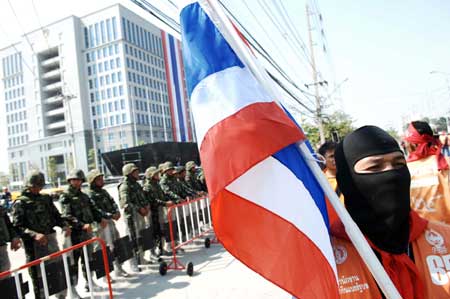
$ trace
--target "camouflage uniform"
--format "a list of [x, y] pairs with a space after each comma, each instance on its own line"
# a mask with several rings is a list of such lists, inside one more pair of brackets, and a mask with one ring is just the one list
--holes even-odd
[[6, 271], [10, 269], [10, 261], [8, 255], [7, 246], [7, 242], [11, 241], [17, 237], [16, 231], [12, 224], [8, 215], [8, 206], [5, 200], [1, 199], [0, 202], [0, 273]]
[[[104, 240], [112, 252], [114, 249], [114, 241], [120, 238], [120, 236], [112, 217], [115, 215], [120, 214], [119, 209], [112, 196], [102, 187], [100, 187], [95, 184], [95, 180], [99, 177], [105, 175], [96, 169], [90, 171], [87, 176], [89, 187], [87, 193], [90, 198], [95, 204], [102, 218], [107, 221], [107, 225], [104, 229], [99, 225], [96, 230], [96, 235]], [[126, 276], [126, 275], [121, 266], [117, 261], [114, 261], [114, 267], [116, 276]], [[100, 249], [100, 244], [95, 242], [94, 247], [95, 250]]]
[[[32, 172], [29, 176], [26, 188], [14, 203], [12, 213], [13, 223], [23, 241], [27, 262], [43, 257], [55, 252], [59, 251], [55, 230], [53, 228], [56, 226], [63, 228], [67, 228], [68, 224], [63, 218], [55, 206], [50, 196], [42, 194], [35, 194], [30, 191], [30, 187], [38, 186], [43, 187], [45, 183], [45, 179], [43, 174], [39, 172]], [[33, 283], [35, 298], [44, 298], [43, 290], [38, 288], [38, 279], [41, 275], [41, 272], [37, 265], [28, 269]], [[34, 239], [37, 234], [44, 234], [49, 242], [44, 246]], [[65, 298], [65, 290], [58, 295]]]
[[196, 165], [194, 161], [189, 161], [188, 163], [187, 161], [185, 168], [186, 170], [185, 181], [189, 186], [191, 189], [197, 192], [204, 191], [201, 183], [198, 179], [196, 171]]
[[[160, 251], [161, 253], [162, 249], [162, 238], [165, 232], [165, 228], [164, 224], [167, 223], [167, 210], [166, 203], [170, 200], [166, 198], [166, 197], [159, 184], [159, 178], [155, 177], [161, 171], [155, 167], [151, 167], [146, 170], [145, 177], [144, 185], [143, 189], [150, 203], [154, 236], [156, 245], [159, 245]], [[167, 238], [166, 236], [166, 241], [170, 241]]]
[[128, 231], [132, 241], [135, 258], [132, 262], [132, 267], [134, 271], [138, 271], [136, 263], [139, 264], [144, 262], [143, 257], [143, 252], [139, 247], [138, 243], [139, 231], [145, 228], [145, 217], [139, 213], [140, 209], [146, 209], [148, 205], [144, 192], [141, 186], [132, 175], [133, 172], [139, 169], [132, 163], [124, 165], [122, 172], [124, 177], [118, 187], [119, 191], [119, 202], [120, 206], [124, 211], [124, 217], [126, 221]]
[[173, 166], [172, 162], [166, 162], [162, 169], [163, 174], [161, 178], [159, 183], [164, 193], [167, 198], [175, 203], [177, 203], [184, 199], [185, 195], [183, 191], [178, 183], [176, 178], [173, 174], [169, 174], [168, 171], [170, 170], [174, 170], [174, 166]]
[[[88, 240], [93, 237], [92, 233], [83, 230], [83, 225], [90, 224], [94, 230], [95, 229], [94, 222], [101, 222], [101, 214], [89, 197], [79, 189], [74, 188], [71, 184], [60, 196], [60, 200], [62, 208], [62, 215], [69, 221], [72, 231], [70, 242], [65, 243], [65, 247], [69, 247]], [[81, 248], [73, 251], [73, 258], [74, 266], [72, 275], [73, 279], [73, 284], [76, 285], [78, 281], [78, 263], [81, 256], [82, 268], [84, 277], [87, 278], [84, 257]], [[70, 172], [67, 180], [70, 184], [71, 179], [77, 179], [85, 181], [84, 173], [80, 170], [74, 170]], [[92, 254], [92, 246], [88, 245], [87, 247], [89, 256]]]
[[200, 168], [196, 176], [198, 181], [200, 184], [202, 188], [202, 191], [207, 192], [208, 192], [203, 169], [201, 168]]
[[196, 191], [189, 186], [189, 185], [185, 180], [185, 174], [182, 174], [186, 171], [185, 170], [184, 166], [180, 166], [176, 167], [175, 175], [178, 186], [183, 198], [190, 197], [194, 197], [197, 195], [197, 191]]

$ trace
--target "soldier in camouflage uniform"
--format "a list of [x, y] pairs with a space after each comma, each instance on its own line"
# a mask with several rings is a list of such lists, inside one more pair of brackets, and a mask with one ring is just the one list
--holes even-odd
[[208, 192], [207, 187], [207, 185], [205, 179], [203, 168], [200, 167], [197, 174], [197, 179], [201, 185], [204, 192]]
[[[34, 171], [29, 174], [23, 192], [14, 203], [12, 213], [13, 223], [22, 239], [25, 250], [27, 262], [46, 256], [59, 250], [54, 227], [57, 226], [61, 228], [65, 231], [65, 236], [69, 236], [71, 232], [67, 222], [61, 216], [54, 204], [50, 196], [39, 193], [45, 184], [45, 177], [40, 171]], [[37, 265], [28, 269], [33, 283], [35, 298], [44, 298], [44, 291], [38, 287], [38, 278], [42, 275]], [[58, 294], [58, 298], [65, 298], [66, 290]]]
[[168, 161], [169, 162], [165, 162], [161, 172], [162, 174], [161, 178], [159, 183], [166, 197], [170, 200], [176, 204], [182, 201], [184, 201], [185, 195], [181, 189], [179, 185], [175, 176], [175, 169], [172, 162]]
[[[67, 178], [69, 185], [67, 189], [60, 195], [60, 200], [62, 208], [62, 214], [69, 222], [72, 228], [72, 232], [69, 244], [65, 244], [66, 247], [75, 245], [93, 238], [93, 229], [95, 229], [95, 222], [98, 222], [103, 229], [107, 224], [106, 219], [103, 219], [101, 214], [89, 196], [81, 191], [81, 186], [84, 181], [85, 183], [85, 176], [82, 170], [78, 169], [74, 169], [69, 174]], [[74, 285], [78, 284], [78, 264], [81, 257], [83, 275], [86, 282], [85, 289], [89, 290], [86, 270], [85, 266], [86, 262], [81, 248], [73, 251], [73, 258], [74, 266], [72, 276]], [[92, 254], [92, 245], [87, 245], [88, 253], [90, 257]]]
[[[96, 235], [104, 240], [109, 248], [113, 251], [114, 247], [114, 241], [120, 238], [120, 236], [115, 224], [114, 221], [118, 221], [121, 215], [118, 207], [111, 195], [103, 188], [104, 184], [104, 174], [95, 168], [89, 172], [87, 176], [89, 187], [87, 194], [95, 204], [101, 214], [102, 219], [106, 219], [107, 224], [106, 228], [98, 227]], [[121, 264], [116, 259], [114, 262], [114, 273], [117, 278], [118, 276], [126, 277], [130, 276], [122, 268]], [[100, 243], [94, 243], [94, 250], [100, 249]]]
[[194, 161], [188, 161], [185, 166], [186, 171], [185, 178], [186, 183], [190, 186], [191, 189], [196, 191], [199, 192], [204, 191], [201, 182], [198, 180], [196, 168], [197, 166]]
[[144, 264], [148, 262], [144, 258], [144, 253], [138, 243], [139, 231], [145, 228], [145, 217], [147, 217], [149, 213], [148, 204], [143, 190], [141, 186], [138, 182], [139, 176], [139, 169], [134, 163], [128, 163], [122, 167], [123, 181], [118, 185], [119, 193], [119, 200], [120, 206], [124, 211], [124, 215], [126, 222], [128, 231], [132, 241], [135, 258], [131, 260], [131, 267], [133, 272], [139, 272], [138, 264]]
[[196, 196], [197, 195], [197, 191], [193, 190], [187, 183], [185, 180], [185, 167], [183, 166], [177, 166], [175, 169], [175, 175], [176, 181], [178, 185], [178, 189], [179, 189], [183, 198], [191, 198]]
[[9, 270], [11, 265], [9, 260], [7, 246], [7, 242], [11, 242], [10, 248], [15, 251], [20, 248], [20, 240], [17, 236], [16, 230], [13, 226], [8, 215], [8, 203], [5, 199], [0, 199], [0, 273]]
[[[165, 224], [167, 224], [167, 208], [174, 204], [174, 203], [167, 198], [164, 193], [159, 184], [160, 174], [160, 170], [155, 167], [150, 167], [146, 170], [145, 175], [144, 190], [148, 199], [151, 203], [151, 207], [152, 221], [156, 247], [159, 246], [159, 252], [161, 255], [164, 246], [163, 242], [167, 243], [170, 241], [167, 237], [169, 232], [165, 232]], [[165, 240], [162, 236], [166, 236]]]

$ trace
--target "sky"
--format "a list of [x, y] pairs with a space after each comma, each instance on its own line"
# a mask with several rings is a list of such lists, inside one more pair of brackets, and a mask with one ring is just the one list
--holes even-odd
[[[412, 0], [386, 1], [314, 0], [222, 0], [225, 4], [295, 82], [309, 93], [314, 93], [313, 87], [307, 88], [303, 85], [313, 83], [305, 4], [309, 3], [313, 46], [320, 80], [329, 82], [328, 89], [320, 88], [321, 96], [326, 97], [326, 113], [341, 109], [354, 119], [357, 126], [372, 124], [387, 128], [400, 129], [402, 116], [409, 115], [416, 118], [419, 114], [432, 117], [447, 115], [450, 110], [450, 33], [450, 2], [433, 0], [427, 1]], [[19, 40], [22, 34], [70, 15], [82, 16], [117, 2], [109, 0], [80, 0], [76, 1], [62, 0], [1, 0], [0, 5], [0, 49]], [[0, 150], [0, 159], [6, 162], [6, 132], [3, 95], [0, 99], [0, 140], [4, 141]], [[176, 11], [168, 0], [154, 0], [154, 4], [175, 17]], [[150, 15], [128, 0], [117, 1], [144, 17], [153, 20]], [[296, 93], [308, 107], [314, 108], [314, 99], [301, 93]], [[0, 163], [0, 171], [7, 171], [7, 163]], [[327, 54], [321, 49], [326, 39]], [[311, 121], [307, 113], [304, 120]], [[15, 10], [15, 16], [11, 9], [10, 2]], [[293, 101], [291, 106], [299, 106]]]

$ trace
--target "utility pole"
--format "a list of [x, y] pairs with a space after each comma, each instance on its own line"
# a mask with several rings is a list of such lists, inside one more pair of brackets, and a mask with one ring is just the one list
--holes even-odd
[[322, 118], [322, 112], [321, 101], [319, 93], [319, 86], [318, 77], [315, 60], [313, 44], [312, 35], [312, 30], [310, 20], [310, 13], [308, 4], [306, 4], [306, 12], [307, 22], [309, 37], [309, 41], [311, 56], [311, 62], [313, 74], [313, 84], [310, 84], [315, 86], [316, 111], [315, 112], [316, 116], [316, 120], [319, 131], [320, 138], [320, 142], [323, 143], [325, 142], [325, 136], [323, 123]]
[[73, 166], [75, 168], [77, 168], [77, 161], [75, 145], [75, 138], [73, 122], [70, 101], [76, 97], [77, 96], [73, 95], [69, 94], [70, 95], [61, 95], [63, 101], [67, 106], [67, 110], [69, 118], [70, 124], [71, 143]]

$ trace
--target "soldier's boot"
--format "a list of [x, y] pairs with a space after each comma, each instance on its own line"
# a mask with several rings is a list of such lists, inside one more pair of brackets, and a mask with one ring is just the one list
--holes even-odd
[[164, 239], [163, 239], [162, 243], [163, 243], [161, 256], [162, 255], [168, 256], [172, 255], [172, 250], [169, 242], [168, 242]]
[[130, 265], [131, 271], [135, 273], [139, 273], [140, 271], [140, 270], [138, 266], [137, 258], [135, 257], [131, 259], [130, 260]]
[[118, 261], [114, 261], [114, 275], [116, 278], [121, 277], [127, 278], [131, 275], [125, 271], [122, 266]]
[[[91, 278], [93, 290], [94, 292], [99, 291], [103, 288], [102, 287], [98, 285], [94, 279], [94, 273], [96, 272], [91, 272]], [[88, 279], [89, 278], [85, 277], [85, 284], [84, 289], [85, 287], [86, 292], [88, 292], [90, 291]]]
[[141, 250], [139, 250], [139, 262], [140, 260], [139, 264], [142, 265], [146, 265], [151, 264], [151, 261], [150, 261], [146, 259], [145, 258], [145, 252]]
[[78, 292], [75, 287], [71, 287], [72, 293], [72, 298], [75, 299], [83, 299], [85, 298], [81, 296]]

